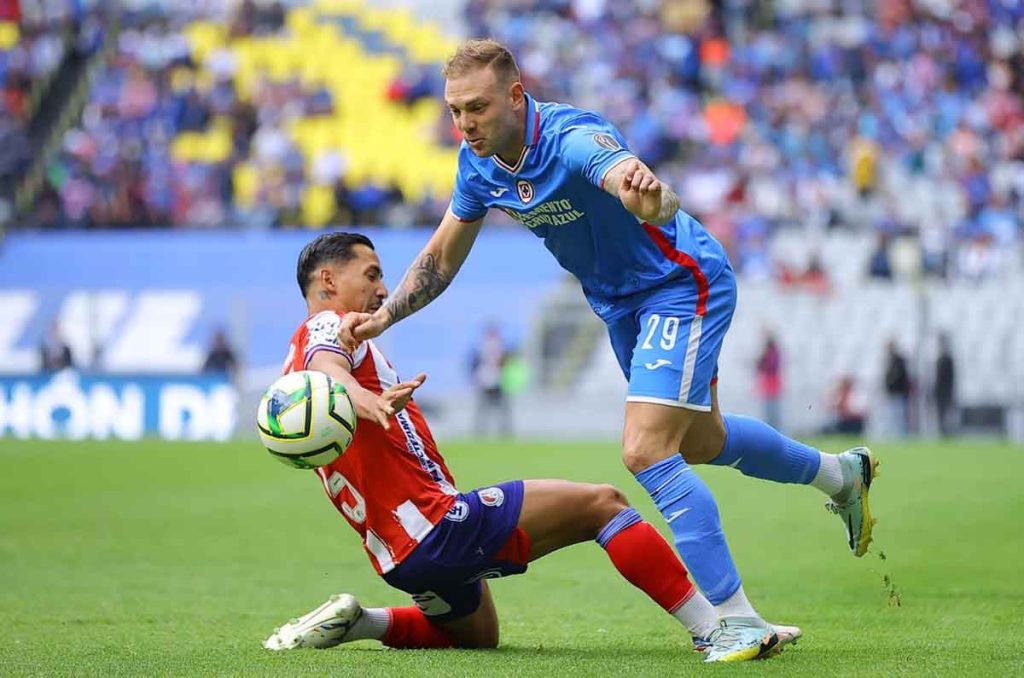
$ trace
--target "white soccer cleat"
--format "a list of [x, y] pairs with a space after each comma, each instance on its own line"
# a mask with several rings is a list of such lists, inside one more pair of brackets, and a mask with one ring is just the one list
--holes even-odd
[[[802, 631], [799, 627], [776, 624], [770, 624], [777, 636], [779, 642], [773, 646], [765, 656], [773, 656], [781, 652], [786, 645], [793, 644], [795, 645], [802, 636]], [[711, 649], [713, 642], [711, 636], [702, 637], [696, 636], [692, 636], [693, 647], [695, 652], [702, 653], [706, 652]]]
[[802, 636], [802, 631], [799, 627], [775, 624], [772, 624], [778, 638], [778, 644], [772, 650], [772, 654], [776, 654], [782, 651], [785, 646], [791, 644], [795, 645]]
[[309, 613], [278, 628], [263, 643], [264, 648], [275, 651], [302, 648], [326, 649], [343, 643], [350, 630], [363, 614], [363, 610], [355, 597], [348, 594], [337, 594], [332, 596], [324, 603]]
[[746, 661], [770, 657], [777, 653], [776, 649], [779, 643], [778, 634], [772, 626], [758, 617], [728, 617], [720, 619], [720, 627], [710, 634], [711, 645], [705, 653], [705, 663]]

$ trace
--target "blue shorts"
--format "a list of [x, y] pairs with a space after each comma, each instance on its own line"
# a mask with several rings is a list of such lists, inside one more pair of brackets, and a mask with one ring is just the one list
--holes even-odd
[[736, 283], [731, 268], [727, 266], [709, 284], [704, 298], [691, 277], [671, 282], [644, 295], [630, 312], [608, 322], [610, 340], [620, 366], [629, 383], [627, 401], [657, 403], [701, 411], [711, 411], [711, 385], [717, 380], [718, 360], [724, 338], [731, 322], [736, 303]]
[[523, 502], [524, 483], [520, 479], [460, 494], [444, 519], [438, 524], [406, 559], [383, 577], [389, 585], [409, 593], [422, 612], [433, 620], [445, 621], [466, 616], [476, 611], [480, 605], [482, 594], [481, 580], [524, 573], [529, 557], [529, 543], [525, 533], [517, 527]]

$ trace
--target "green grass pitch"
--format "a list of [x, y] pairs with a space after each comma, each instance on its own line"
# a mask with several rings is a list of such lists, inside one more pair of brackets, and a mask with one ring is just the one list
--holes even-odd
[[[314, 475], [275, 463], [254, 441], [225, 444], [1, 442], [0, 455], [0, 675], [392, 675], [669, 675], [710, 673], [829, 675], [1024, 674], [1024, 449], [993, 443], [879, 445], [881, 475], [871, 499], [879, 523], [872, 552], [859, 561], [847, 553], [842, 527], [811, 488], [772, 485], [720, 468], [700, 469], [718, 498], [726, 531], [750, 597], [769, 620], [802, 625], [806, 638], [773, 660], [753, 664], [703, 666], [679, 626], [618, 576], [597, 544], [581, 544], [534, 564], [525, 576], [491, 582], [502, 621], [502, 644], [496, 651], [391, 651], [366, 641], [327, 651], [265, 652], [259, 644], [275, 625], [311, 608], [333, 592], [350, 591], [369, 605], [405, 605], [409, 600], [377, 579], [351, 531], [327, 501]], [[623, 469], [614, 444], [467, 442], [442, 445], [462, 489], [519, 477], [555, 477], [616, 483], [659, 528], [665, 527], [649, 500]], [[891, 608], [884, 575], [890, 575], [903, 605]]]

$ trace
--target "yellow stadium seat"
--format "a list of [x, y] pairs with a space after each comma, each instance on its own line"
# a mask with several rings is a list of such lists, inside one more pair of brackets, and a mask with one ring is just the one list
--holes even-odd
[[192, 162], [201, 153], [200, 149], [203, 143], [201, 135], [195, 132], [183, 132], [176, 136], [171, 145], [171, 155], [174, 160], [180, 162]]
[[198, 63], [202, 63], [211, 51], [223, 45], [226, 37], [223, 26], [207, 21], [196, 21], [189, 25], [184, 32], [189, 43], [194, 60]]
[[234, 168], [233, 175], [233, 180], [235, 199], [242, 207], [250, 207], [254, 204], [258, 188], [258, 174], [254, 167], [248, 163], [244, 162], [239, 164]]
[[230, 129], [219, 128], [213, 128], [205, 136], [202, 154], [200, 161], [211, 163], [217, 163], [225, 161], [230, 155], [232, 147], [232, 142]]
[[13, 22], [0, 22], [0, 51], [8, 51], [14, 48], [20, 42], [20, 33], [18, 25]]
[[336, 208], [333, 191], [330, 187], [319, 185], [314, 185], [307, 188], [304, 192], [301, 203], [302, 217], [303, 224], [307, 226], [324, 227], [334, 215]]
[[304, 36], [309, 34], [316, 26], [315, 16], [313, 12], [310, 8], [299, 7], [291, 10], [286, 17], [286, 24], [289, 30], [297, 36]]
[[[431, 98], [407, 107], [387, 100], [388, 85], [408, 66], [397, 55], [366, 52], [361, 37], [345, 33], [344, 27], [330, 17], [353, 17], [362, 29], [378, 31], [386, 42], [404, 49], [415, 64], [439, 66], [455, 49], [454, 41], [444, 35], [435, 23], [420, 21], [405, 7], [383, 8], [365, 0], [315, 0], [286, 11], [286, 32], [276, 36], [228, 38], [225, 26], [208, 21], [195, 21], [185, 29], [194, 57], [200, 64], [211, 51], [222, 46], [232, 49], [237, 61], [235, 84], [239, 97], [251, 98], [260, 80], [282, 81], [296, 77], [307, 91], [326, 86], [334, 98], [334, 113], [289, 122], [289, 134], [302, 152], [308, 170], [323, 149], [336, 149], [347, 157], [345, 183], [354, 188], [371, 180], [385, 185], [396, 183], [410, 200], [419, 201], [428, 195], [449, 192], [454, 179], [456, 152], [436, 145], [436, 127], [444, 107]], [[231, 152], [231, 125], [216, 119], [205, 134], [182, 133], [172, 143], [172, 157], [182, 162], [222, 162]], [[309, 226], [324, 226], [334, 214], [333, 191], [327, 186], [309, 186], [302, 195], [302, 221]], [[253, 205], [262, 177], [255, 166], [243, 161], [232, 170], [238, 204]], [[204, 67], [194, 77], [199, 86], [210, 87], [210, 72]], [[8, 34], [18, 28], [0, 25], [0, 42], [13, 39]], [[185, 74], [175, 74], [174, 85], [187, 86]]]

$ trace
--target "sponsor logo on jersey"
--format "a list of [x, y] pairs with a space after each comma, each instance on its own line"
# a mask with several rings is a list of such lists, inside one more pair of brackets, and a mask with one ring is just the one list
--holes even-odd
[[490, 195], [494, 197], [499, 198], [510, 189], [504, 187], [500, 187], [489, 191]]
[[476, 491], [481, 501], [485, 506], [498, 507], [502, 505], [504, 500], [504, 493], [502, 489], [497, 487], [491, 487]]
[[516, 186], [518, 195], [520, 199], [524, 204], [528, 204], [533, 200], [534, 194], [534, 187], [528, 180], [517, 180]]
[[585, 216], [583, 212], [575, 208], [569, 199], [556, 199], [541, 203], [536, 207], [525, 212], [521, 212], [505, 207], [498, 207], [504, 212], [514, 219], [528, 228], [533, 229], [543, 226], [558, 226], [571, 223]]
[[604, 133], [598, 133], [593, 135], [594, 142], [598, 145], [612, 151], [620, 150], [621, 146], [615, 138], [608, 134]]
[[341, 322], [340, 316], [334, 312], [327, 311], [318, 314], [305, 323], [308, 331], [307, 348], [307, 353], [314, 347], [323, 345], [335, 347], [340, 347], [340, 341], [338, 337], [338, 332]]
[[470, 507], [468, 503], [461, 500], [457, 500], [445, 515], [445, 519], [454, 522], [463, 522], [469, 517]]

